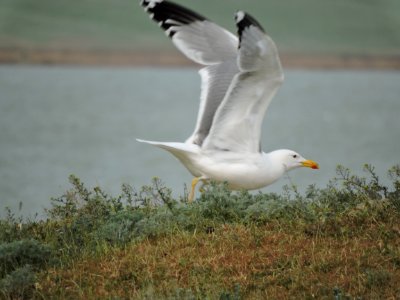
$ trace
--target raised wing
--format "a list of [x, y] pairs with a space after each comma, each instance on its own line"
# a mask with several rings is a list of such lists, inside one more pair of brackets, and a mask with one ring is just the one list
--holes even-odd
[[240, 41], [239, 50], [237, 61], [240, 71], [234, 78], [224, 98], [215, 115], [210, 132], [203, 144], [203, 149], [220, 149], [228, 151], [245, 152], [257, 152], [261, 151], [260, 146], [261, 128], [263, 119], [268, 106], [283, 81], [283, 74], [276, 46], [270, 37], [266, 35], [263, 29], [255, 19], [246, 13], [239, 11], [235, 16]]
[[200, 105], [196, 126], [192, 135], [186, 142], [202, 145], [203, 141], [208, 134], [216, 111], [224, 97], [229, 86], [233, 78], [239, 71], [236, 61], [238, 42], [237, 37], [223, 28], [211, 22], [204, 17], [186, 8], [168, 1], [158, 0], [142, 0], [141, 4], [149, 14], [152, 19], [158, 23], [179, 50], [190, 59], [207, 67], [200, 70], [202, 82], [201, 88]]

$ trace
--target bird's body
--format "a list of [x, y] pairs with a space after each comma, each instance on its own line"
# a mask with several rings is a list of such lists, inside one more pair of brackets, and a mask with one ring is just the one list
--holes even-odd
[[177, 47], [190, 59], [205, 66], [200, 72], [202, 83], [201, 101], [195, 131], [184, 143], [168, 142], [157, 142], [138, 140], [167, 150], [180, 160], [195, 178], [192, 182], [192, 191], [188, 200], [193, 199], [193, 191], [198, 181], [214, 180], [228, 183], [229, 188], [250, 190], [262, 188], [278, 180], [286, 171], [303, 166], [319, 168], [315, 162], [305, 159], [294, 151], [283, 149], [265, 153], [261, 151], [261, 126], [267, 108], [283, 81], [284, 77], [276, 46], [270, 37], [266, 35], [260, 24], [251, 16], [241, 11], [237, 12], [235, 17], [239, 38], [203, 17], [183, 7], [168, 1], [158, 0], [142, 0], [141, 4], [150, 15], [165, 31]]
[[283, 150], [280, 150], [268, 153], [261, 152], [244, 154], [229, 151], [205, 150], [195, 144], [146, 141], [142, 140], [137, 141], [148, 143], [166, 150], [173, 154], [184, 165], [194, 177], [201, 177], [201, 179], [210, 179], [221, 182], [227, 182], [229, 187], [234, 190], [246, 189], [251, 190], [258, 189], [273, 183], [281, 177], [287, 169], [280, 163], [278, 159]]

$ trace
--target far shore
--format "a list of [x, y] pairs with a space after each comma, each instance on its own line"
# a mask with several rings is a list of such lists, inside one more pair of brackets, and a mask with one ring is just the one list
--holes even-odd
[[[10, 48], [0, 48], [0, 64], [38, 64], [51, 65], [55, 64], [64, 65], [87, 65], [110, 66], [134, 66], [175, 67], [195, 66], [196, 65], [178, 52], [168, 51], [159, 52], [131, 51], [84, 50], [66, 49], [32, 49]], [[333, 55], [320, 54], [316, 55], [282, 53], [281, 56], [283, 67], [292, 68], [329, 69], [377, 69], [400, 70], [400, 55], [355, 55], [351, 54]]]

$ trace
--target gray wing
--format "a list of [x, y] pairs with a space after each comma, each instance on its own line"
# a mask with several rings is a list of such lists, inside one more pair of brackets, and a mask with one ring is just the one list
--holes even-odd
[[208, 134], [216, 111], [222, 101], [233, 78], [239, 71], [236, 61], [237, 53], [238, 41], [237, 37], [228, 31], [208, 20], [202, 16], [186, 8], [168, 1], [158, 0], [142, 0], [141, 4], [149, 14], [151, 18], [159, 24], [159, 25], [172, 40], [175, 45], [182, 53], [195, 62], [207, 66], [199, 71], [202, 81], [201, 88], [200, 105], [195, 129], [193, 133], [186, 142], [201, 145]]
[[283, 81], [283, 74], [277, 50], [275, 44], [270, 37], [266, 35], [264, 31], [257, 21], [249, 15], [243, 12], [238, 12], [235, 17], [239, 35], [240, 43], [239, 52], [237, 60], [240, 71], [234, 78], [221, 104], [218, 108], [213, 121], [209, 134], [203, 144], [203, 149], [222, 149], [227, 151], [246, 152], [259, 152], [260, 148], [261, 128], [263, 119], [268, 106]]

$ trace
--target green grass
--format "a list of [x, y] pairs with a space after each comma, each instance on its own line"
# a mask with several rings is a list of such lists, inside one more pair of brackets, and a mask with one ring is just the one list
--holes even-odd
[[[197, 11], [229, 29], [234, 31], [233, 13], [240, 8], [253, 14], [273, 37], [282, 51], [293, 53], [358, 54], [387, 54], [398, 55], [400, 47], [400, 2], [396, 0], [371, 1], [345, 0], [330, 1], [326, 0], [309, 0], [233, 1], [221, 0], [185, 1], [176, 1]], [[0, 5], [0, 47], [75, 49], [91, 49], [149, 51], [162, 50], [173, 51], [170, 42], [148, 18], [136, 0], [117, 0], [113, 1], [101, 0], [1, 0]]]
[[400, 166], [393, 167], [389, 172], [392, 185], [383, 187], [371, 166], [365, 166], [368, 178], [359, 178], [341, 166], [337, 170], [338, 176], [324, 190], [310, 186], [303, 196], [294, 186], [285, 188], [281, 194], [269, 194], [241, 192], [231, 192], [222, 184], [210, 184], [195, 203], [187, 204], [185, 194], [179, 199], [173, 199], [170, 191], [157, 179], [150, 185], [137, 190], [123, 184], [121, 196], [106, 195], [99, 187], [89, 189], [75, 176], [70, 177], [72, 188], [63, 195], [53, 200], [46, 220], [19, 220], [9, 211], [6, 219], [0, 221], [0, 298], [71, 299], [260, 299], [310, 299], [397, 298], [400, 294], [398, 283], [400, 279]]

